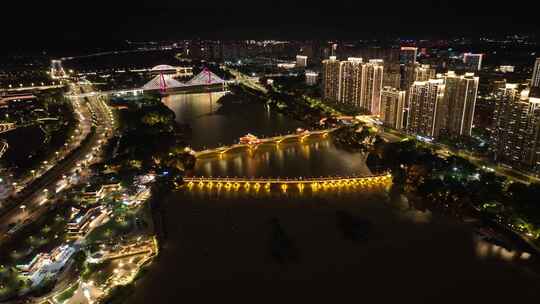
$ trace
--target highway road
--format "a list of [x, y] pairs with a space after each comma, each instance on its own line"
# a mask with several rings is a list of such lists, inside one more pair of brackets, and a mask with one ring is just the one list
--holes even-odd
[[[99, 152], [101, 147], [112, 134], [114, 127], [114, 119], [110, 110], [104, 101], [97, 97], [89, 97], [82, 100], [73, 102], [80, 102], [79, 111], [78, 112], [81, 117], [81, 139], [80, 146], [64, 155], [60, 155], [58, 161], [50, 164], [48, 170], [39, 178], [25, 184], [23, 189], [9, 202], [5, 209], [0, 211], [0, 242], [4, 238], [9, 236], [7, 232], [12, 224], [32, 221], [36, 219], [46, 211], [49, 205], [54, 199], [44, 201], [44, 197], [54, 195], [57, 183], [62, 180], [65, 176], [77, 171], [84, 170], [86, 166], [90, 164], [95, 155]], [[72, 90], [85, 92], [93, 89], [89, 86], [81, 86], [72, 84]]]
[[255, 79], [248, 76], [234, 69], [226, 67], [225, 70], [229, 72], [234, 76], [235, 76], [236, 81], [237, 81], [253, 89], [263, 91], [261, 92], [267, 93], [268, 90], [262, 85], [255, 80]]

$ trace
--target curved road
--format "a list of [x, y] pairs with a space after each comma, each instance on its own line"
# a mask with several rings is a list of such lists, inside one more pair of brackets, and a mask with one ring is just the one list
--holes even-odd
[[[9, 236], [7, 233], [10, 228], [10, 224], [32, 221], [36, 219], [47, 210], [48, 203], [43, 203], [44, 194], [46, 190], [50, 193], [54, 193], [54, 188], [59, 181], [66, 175], [80, 167], [84, 166], [90, 155], [102, 145], [103, 141], [111, 135], [111, 131], [114, 127], [114, 121], [109, 109], [105, 103], [100, 99], [96, 97], [90, 97], [85, 99], [84, 106], [80, 111], [82, 118], [83, 132], [86, 136], [77, 148], [73, 150], [62, 159], [55, 164], [39, 178], [31, 182], [11, 200], [7, 203], [3, 210], [0, 210], [0, 241]], [[72, 85], [72, 91], [90, 91], [92, 87], [84, 86]], [[25, 208], [21, 209], [24, 204]]]

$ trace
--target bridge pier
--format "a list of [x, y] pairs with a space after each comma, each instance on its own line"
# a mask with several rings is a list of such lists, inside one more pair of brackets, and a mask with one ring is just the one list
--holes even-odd
[[199, 189], [213, 189], [214, 187], [218, 189], [233, 190], [237, 191], [241, 189], [248, 191], [253, 190], [258, 191], [262, 188], [267, 191], [271, 190], [273, 186], [277, 187], [283, 192], [287, 192], [294, 184], [300, 193], [308, 186], [313, 191], [344, 188], [386, 186], [392, 182], [392, 178], [389, 172], [381, 175], [354, 177], [330, 177], [299, 179], [283, 179], [261, 178], [257, 179], [239, 178], [211, 178], [203, 177], [199, 178], [193, 177], [188, 177], [184, 178], [187, 188], [192, 190], [195, 185]]

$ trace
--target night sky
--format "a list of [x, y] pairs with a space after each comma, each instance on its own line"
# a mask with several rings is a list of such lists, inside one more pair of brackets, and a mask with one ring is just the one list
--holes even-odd
[[2, 30], [2, 50], [73, 49], [109, 45], [127, 39], [136, 40], [156, 40], [179, 39], [196, 37], [234, 39], [255, 38], [295, 39], [330, 38], [344, 39], [383, 38], [390, 36], [436, 38], [450, 35], [485, 34], [497, 34], [521, 32], [535, 33], [540, 31], [540, 18], [535, 18], [533, 5], [521, 1], [517, 7], [503, 6], [477, 1], [429, 1], [425, 0], [411, 1], [375, 1], [371, 5], [363, 1], [296, 1], [270, 0], [262, 1], [166, 0], [120, 1], [108, 0], [70, 1], [60, 0], [56, 1], [41, 1], [37, 4], [25, 1], [3, 1], [0, 22]]

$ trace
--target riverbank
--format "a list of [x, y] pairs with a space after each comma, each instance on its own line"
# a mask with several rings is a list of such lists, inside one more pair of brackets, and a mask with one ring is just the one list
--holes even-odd
[[239, 104], [248, 102], [254, 102], [263, 104], [276, 111], [283, 114], [305, 123], [312, 129], [324, 128], [326, 126], [321, 126], [321, 119], [341, 115], [341, 113], [326, 105], [319, 100], [303, 95], [295, 95], [279, 91], [271, 86], [266, 93], [241, 84], [229, 86], [230, 93], [223, 96], [218, 102], [224, 105], [234, 103]]
[[[470, 218], [480, 219], [487, 218], [494, 223], [504, 226], [514, 232], [518, 232], [525, 241], [518, 242], [514, 240], [505, 245], [508, 249], [527, 252], [538, 255], [538, 249], [524, 244], [529, 241], [538, 247], [540, 234], [540, 210], [536, 201], [540, 193], [540, 185], [535, 184], [527, 185], [519, 183], [508, 183], [504, 177], [497, 176], [492, 172], [477, 166], [464, 159], [457, 156], [442, 156], [433, 151], [432, 147], [423, 143], [412, 140], [376, 145], [373, 153], [376, 157], [375, 162], [393, 171], [394, 181], [393, 190], [407, 196], [411, 202], [420, 208], [424, 208], [462, 220]], [[508, 239], [515, 238], [511, 234]]]

